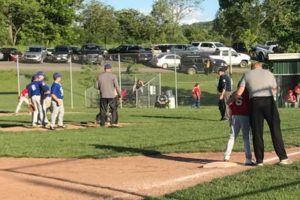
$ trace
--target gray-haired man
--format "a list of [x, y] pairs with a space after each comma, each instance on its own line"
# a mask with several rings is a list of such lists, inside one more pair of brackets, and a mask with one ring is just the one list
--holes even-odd
[[280, 118], [278, 110], [276, 104], [274, 100], [274, 93], [276, 93], [277, 87], [276, 81], [274, 75], [268, 70], [263, 69], [261, 63], [256, 63], [252, 65], [252, 70], [246, 73], [241, 82], [239, 88], [237, 92], [237, 96], [241, 96], [246, 88], [248, 90], [250, 98], [250, 121], [252, 130], [253, 138], [253, 143], [256, 160], [258, 166], [262, 166], [264, 158], [264, 148], [263, 131], [264, 120], [265, 118], [270, 129], [272, 139], [274, 148], [279, 159], [281, 164], [290, 164], [293, 162], [288, 159], [285, 149], [281, 131], [280, 122]]
[[98, 76], [97, 81], [97, 86], [100, 91], [100, 113], [99, 120], [100, 126], [104, 126], [106, 121], [107, 113], [109, 110], [111, 113], [111, 117], [110, 122], [112, 126], [117, 126], [118, 124], [118, 100], [121, 96], [120, 88], [117, 80], [117, 76], [112, 73], [112, 68], [111, 64], [105, 64], [104, 67], [104, 73], [102, 73]]

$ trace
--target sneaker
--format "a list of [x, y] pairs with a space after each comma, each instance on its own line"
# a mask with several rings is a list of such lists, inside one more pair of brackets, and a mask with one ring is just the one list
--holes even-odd
[[39, 128], [39, 125], [35, 124], [32, 124], [32, 127], [35, 128]]
[[245, 164], [244, 162], [245, 166], [255, 166], [256, 164], [253, 160], [249, 159], [246, 159]]
[[117, 124], [111, 124], [110, 127], [113, 128], [119, 128], [119, 125]]
[[67, 127], [64, 125], [58, 125], [57, 128], [65, 129]]
[[283, 159], [285, 160], [281, 160], [279, 164], [282, 165], [288, 165], [293, 164], [293, 161], [289, 159]]
[[256, 166], [261, 167], [265, 166], [264, 165], [263, 163], [256, 163]]
[[57, 129], [53, 126], [49, 126], [51, 127], [48, 129], [52, 130], [56, 130]]
[[44, 128], [50, 128], [51, 124], [50, 126], [50, 123], [45, 123], [44, 126]]
[[230, 160], [230, 156], [225, 156], [224, 158], [224, 162], [225, 160], [226, 162]]

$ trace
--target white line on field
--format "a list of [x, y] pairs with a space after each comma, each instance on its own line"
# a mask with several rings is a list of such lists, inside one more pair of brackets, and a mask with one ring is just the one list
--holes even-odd
[[[165, 187], [174, 185], [174, 184], [190, 180], [201, 177], [202, 176], [212, 174], [216, 172], [214, 171], [209, 171], [205, 172], [201, 172], [194, 174], [177, 178], [172, 180], [170, 180], [157, 184], [141, 188], [141, 190], [149, 190], [155, 188]], [[267, 163], [271, 162], [275, 160], [278, 160], [278, 158], [277, 156], [265, 160], [264, 162]], [[286, 155], [290, 156], [294, 156], [300, 154], [300, 151], [296, 152], [289, 153]], [[219, 169], [221, 168], [217, 168], [215, 169]], [[229, 166], [227, 169], [230, 168]], [[232, 166], [235, 167], [237, 166]], [[239, 164], [238, 166], [240, 166]]]

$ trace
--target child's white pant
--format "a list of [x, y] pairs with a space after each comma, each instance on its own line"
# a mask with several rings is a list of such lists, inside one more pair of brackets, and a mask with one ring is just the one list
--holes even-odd
[[59, 126], [63, 126], [64, 109], [64, 107], [63, 103], [59, 106], [58, 107], [57, 102], [53, 101], [52, 102], [52, 107], [51, 122], [51, 126], [54, 127], [56, 123], [57, 117], [58, 119], [58, 124]]
[[24, 102], [28, 105], [29, 105], [29, 101], [28, 98], [21, 96], [18, 103], [15, 113], [19, 113], [20, 110], [22, 105]]
[[43, 106], [42, 104], [44, 116], [43, 123], [48, 123], [49, 121], [47, 115], [47, 110], [51, 105], [51, 97], [46, 97], [43, 101]]
[[33, 105], [35, 109], [34, 110], [33, 115], [32, 124], [37, 124], [39, 119], [41, 122], [44, 118], [44, 116], [43, 109], [41, 103], [41, 96], [32, 96], [31, 99]]
[[231, 128], [231, 133], [230, 133], [228, 141], [224, 155], [226, 157], [230, 157], [235, 141], [241, 129], [242, 129], [244, 146], [245, 156], [247, 160], [251, 160], [252, 158], [251, 149], [251, 145], [250, 138], [251, 140], [250, 123], [249, 116], [236, 115], [232, 115], [232, 118], [230, 126]]

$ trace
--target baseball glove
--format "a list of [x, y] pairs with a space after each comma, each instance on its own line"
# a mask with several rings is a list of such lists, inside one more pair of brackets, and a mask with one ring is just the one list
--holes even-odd
[[33, 103], [29, 104], [28, 109], [30, 113], [34, 112], [35, 110], [35, 108], [33, 104], [31, 104]]

